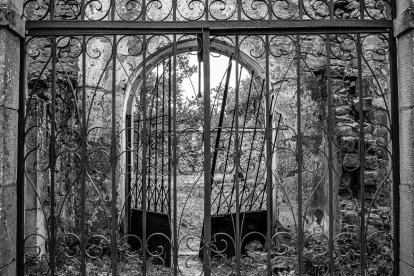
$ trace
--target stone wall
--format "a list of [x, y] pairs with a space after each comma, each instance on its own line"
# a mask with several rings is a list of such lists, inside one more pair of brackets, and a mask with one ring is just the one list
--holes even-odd
[[[332, 124], [334, 137], [332, 144], [333, 159], [332, 170], [335, 232], [340, 233], [349, 225], [359, 225], [360, 218], [361, 186], [364, 185], [366, 219], [369, 219], [370, 231], [381, 230], [390, 231], [392, 198], [391, 193], [392, 179], [391, 175], [390, 114], [389, 69], [386, 38], [379, 36], [362, 36], [362, 52], [360, 76], [358, 72], [356, 37], [339, 36], [331, 36], [331, 48], [329, 73], [331, 77], [328, 81], [326, 42], [319, 36], [301, 37], [301, 87], [301, 130], [303, 135], [301, 139], [304, 156], [302, 175], [303, 207], [305, 218], [305, 230], [312, 232], [321, 227], [326, 234], [328, 230], [329, 170], [328, 156], [329, 152], [328, 127], [329, 104], [328, 93], [331, 93]], [[295, 149], [298, 140], [295, 133], [298, 121], [296, 86], [296, 66], [289, 67], [290, 62], [294, 56], [292, 43], [284, 39], [275, 44], [283, 55], [271, 58], [273, 93], [280, 93], [276, 111], [282, 113], [283, 125], [293, 130], [280, 128], [276, 154], [278, 160], [274, 165], [277, 176], [275, 181], [278, 192], [279, 220], [286, 226], [294, 226], [293, 217], [297, 208], [297, 191], [298, 172], [294, 167], [296, 156], [289, 150], [283, 150], [287, 147]], [[360, 136], [360, 92], [362, 94], [363, 140]], [[359, 150], [360, 142], [366, 153], [361, 157]], [[360, 171], [364, 171], [363, 183], [362, 185]], [[360, 169], [363, 160], [365, 169]]]
[[16, 261], [16, 230], [18, 226], [16, 194], [18, 189], [17, 184], [17, 170], [18, 158], [17, 154], [18, 142], [18, 124], [20, 69], [20, 39], [18, 35], [24, 35], [24, 22], [19, 18], [22, 11], [22, 1], [1, 0], [0, 3], [0, 234], [0, 275], [9, 276], [15, 275]]

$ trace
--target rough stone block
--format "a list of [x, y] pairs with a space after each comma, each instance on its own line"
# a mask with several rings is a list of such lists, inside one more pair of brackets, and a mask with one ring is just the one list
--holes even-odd
[[0, 267], [4, 267], [0, 272], [0, 276], [9, 276], [14, 275], [15, 267], [15, 251], [16, 231], [15, 233], [16, 225], [16, 186], [0, 186], [0, 246]]
[[379, 137], [380, 138], [387, 140], [389, 135], [390, 135], [390, 131], [385, 127], [380, 125], [375, 125], [375, 130], [374, 128], [373, 135], [376, 137], [377, 141]]
[[17, 110], [19, 105], [18, 100], [19, 94], [17, 93], [19, 90], [19, 68], [20, 64], [19, 53], [20, 55], [19, 46], [19, 39], [7, 30], [5, 29], [0, 29], [0, 106], [1, 106]]
[[358, 136], [358, 124], [356, 123], [354, 124], [338, 124], [338, 125], [335, 129], [335, 135], [338, 137], [343, 137], [348, 136], [346, 137], [353, 136]]
[[365, 186], [374, 185], [376, 185], [377, 184], [380, 177], [378, 174], [378, 172], [374, 170], [375, 171], [368, 170], [364, 170], [364, 181]]
[[0, 0], [0, 29], [8, 29], [16, 33], [21, 37], [25, 37], [25, 22], [21, 15], [22, 15], [23, 5], [22, 0]]
[[343, 137], [339, 138], [339, 145], [342, 151], [346, 152], [353, 153], [357, 150], [359, 139], [357, 136], [345, 136], [347, 137]]
[[[362, 107], [363, 111], [369, 111], [372, 106], [372, 100], [374, 100], [370, 97], [364, 97], [362, 100]], [[358, 97], [357, 99], [353, 100], [354, 109], [359, 110], [360, 106], [360, 101]]]
[[360, 154], [353, 153], [355, 154], [350, 153], [346, 153], [343, 159], [343, 164], [346, 168], [350, 169], [354, 169], [358, 168], [360, 164], [359, 155]]
[[0, 5], [4, 5], [13, 6], [16, 11], [17, 14], [20, 15], [21, 15], [23, 10], [23, 6], [24, 0], [0, 0]]
[[354, 211], [352, 211], [340, 210], [341, 215], [343, 219], [343, 222], [350, 225], [358, 225], [359, 221], [359, 215]]
[[348, 114], [340, 116], [336, 116], [336, 120], [338, 123], [351, 124], [355, 123], [355, 122], [352, 117]]
[[348, 94], [340, 94], [336, 93], [335, 95], [334, 93], [334, 105], [338, 107], [338, 106], [349, 105], [349, 103], [350, 103], [348, 98]]
[[352, 110], [350, 106], [346, 105], [341, 105], [343, 106], [339, 106], [335, 108], [335, 114], [338, 116], [343, 116], [349, 114], [351, 111]]
[[2, 107], [0, 107], [0, 171], [0, 186], [6, 186], [15, 185], [17, 169], [17, 136], [18, 116], [17, 111]]
[[365, 158], [365, 168], [373, 170], [380, 166], [380, 161], [376, 155], [366, 155]]
[[364, 123], [364, 134], [372, 134], [374, 130], [375, 129], [373, 125], [368, 123]]
[[0, 185], [0, 245], [0, 267], [7, 265], [7, 267], [0, 272], [0, 275], [14, 275], [15, 243], [16, 215], [16, 188], [17, 166], [17, 128], [18, 122], [17, 111], [3, 107], [0, 107]]

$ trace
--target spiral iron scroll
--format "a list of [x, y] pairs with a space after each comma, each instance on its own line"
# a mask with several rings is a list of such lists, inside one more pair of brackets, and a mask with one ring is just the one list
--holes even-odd
[[[390, 0], [365, 0], [363, 5], [364, 9], [362, 15], [359, 1], [350, 0], [319, 0], [315, 1], [307, 0], [247, 0], [243, 1], [229, 0], [215, 0], [211, 1], [201, 0], [178, 0], [177, 2], [164, 0], [121, 0], [117, 1], [103, 0], [90, 0], [83, 2], [79, 0], [62, 1], [54, 0], [54, 5], [45, 0], [25, 0], [24, 7], [24, 16], [28, 21], [59, 20], [124, 21], [150, 21], [154, 22], [171, 21], [198, 21], [237, 20], [241, 21], [252, 20], [258, 21], [277, 20], [292, 20], [299, 19], [314, 20], [357, 19], [380, 20], [391, 20], [392, 12], [392, 4]], [[51, 8], [55, 9], [52, 13]]]

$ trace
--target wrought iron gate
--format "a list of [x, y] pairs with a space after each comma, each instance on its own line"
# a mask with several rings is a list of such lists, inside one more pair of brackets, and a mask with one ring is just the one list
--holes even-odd
[[22, 275], [380, 275], [398, 275], [398, 185], [398, 120], [396, 111], [395, 46], [392, 31], [392, 2], [379, 0], [351, 1], [265, 0], [231, 1], [59, 0], [55, 1], [27, 0], [25, 4], [28, 38], [25, 46], [27, 81], [24, 143], [19, 150], [24, 153], [24, 196], [18, 200], [26, 214], [19, 217], [18, 272]]

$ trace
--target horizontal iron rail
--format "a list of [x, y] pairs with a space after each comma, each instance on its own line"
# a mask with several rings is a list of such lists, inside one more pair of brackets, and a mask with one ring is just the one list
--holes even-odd
[[393, 23], [389, 20], [291, 20], [269, 21], [249, 21], [186, 21], [178, 22], [164, 21], [160, 22], [108, 21], [29, 21], [26, 25], [26, 35], [33, 36], [51, 35], [62, 36], [93, 35], [109, 35], [154, 34], [181, 34], [188, 33], [192, 34], [201, 33], [203, 29], [209, 29], [212, 35], [223, 35], [252, 34], [256, 35], [265, 34], [296, 34], [347, 33], [370, 33], [387, 32], [393, 29]]

